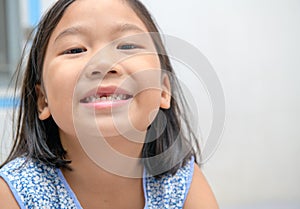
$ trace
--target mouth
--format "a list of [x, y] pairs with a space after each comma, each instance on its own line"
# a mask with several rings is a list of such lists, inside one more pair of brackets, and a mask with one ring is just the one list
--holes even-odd
[[123, 100], [127, 100], [133, 97], [132, 95], [124, 94], [94, 94], [96, 95], [89, 96], [79, 101], [82, 103], [87, 103], [104, 102], [108, 101], [112, 102], [115, 102]]
[[94, 108], [98, 109], [109, 108], [125, 104], [133, 98], [133, 95], [126, 91], [126, 90], [113, 86], [109, 86], [107, 87], [100, 87], [92, 90], [87, 93], [80, 101], [83, 105]]

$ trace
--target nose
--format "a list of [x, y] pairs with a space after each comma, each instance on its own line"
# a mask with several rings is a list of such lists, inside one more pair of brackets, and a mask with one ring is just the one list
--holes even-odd
[[115, 60], [115, 57], [111, 54], [106, 53], [104, 57], [103, 53], [100, 54], [98, 54], [92, 58], [86, 66], [84, 70], [85, 77], [89, 79], [101, 79], [107, 76], [117, 76], [122, 74], [121, 66], [119, 65], [117, 60]]
[[112, 65], [111, 65], [107, 63], [103, 63], [101, 60], [101, 64], [99, 63], [96, 65], [91, 64], [86, 67], [84, 75], [89, 79], [99, 79], [103, 78], [107, 76], [114, 75], [120, 75], [121, 73], [120, 67], [119, 67]]

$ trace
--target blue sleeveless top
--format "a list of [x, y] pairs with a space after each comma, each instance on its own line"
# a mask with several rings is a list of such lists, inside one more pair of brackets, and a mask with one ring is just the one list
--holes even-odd
[[[31, 209], [35, 208], [48, 209], [82, 209], [82, 208], [74, 193], [71, 189], [63, 175], [60, 169], [52, 167], [33, 159], [26, 161], [26, 158], [18, 158], [10, 162], [0, 169], [0, 176], [6, 181], [21, 209]], [[144, 209], [163, 209], [161, 208], [178, 209], [183, 208], [184, 203], [191, 183], [194, 170], [194, 159], [192, 158], [185, 166], [179, 169], [175, 175], [165, 175], [160, 179], [155, 179], [144, 174], [143, 181], [143, 185], [145, 200], [145, 205]]]

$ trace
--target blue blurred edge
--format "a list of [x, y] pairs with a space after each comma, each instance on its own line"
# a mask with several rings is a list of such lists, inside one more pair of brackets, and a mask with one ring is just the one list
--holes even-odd
[[19, 106], [19, 99], [11, 97], [0, 97], [0, 109], [9, 109]]
[[40, 11], [41, 9], [40, 0], [29, 0], [29, 19], [30, 25], [34, 27], [37, 23], [38, 24], [40, 17]]

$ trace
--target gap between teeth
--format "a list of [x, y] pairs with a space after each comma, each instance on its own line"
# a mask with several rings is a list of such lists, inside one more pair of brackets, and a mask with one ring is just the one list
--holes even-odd
[[91, 96], [87, 98], [86, 97], [86, 102], [90, 102], [103, 101], [116, 101], [123, 100], [127, 99], [127, 95], [121, 95], [123, 94], [117, 95], [119, 94], [115, 94], [113, 95], [105, 96], [95, 95]]

